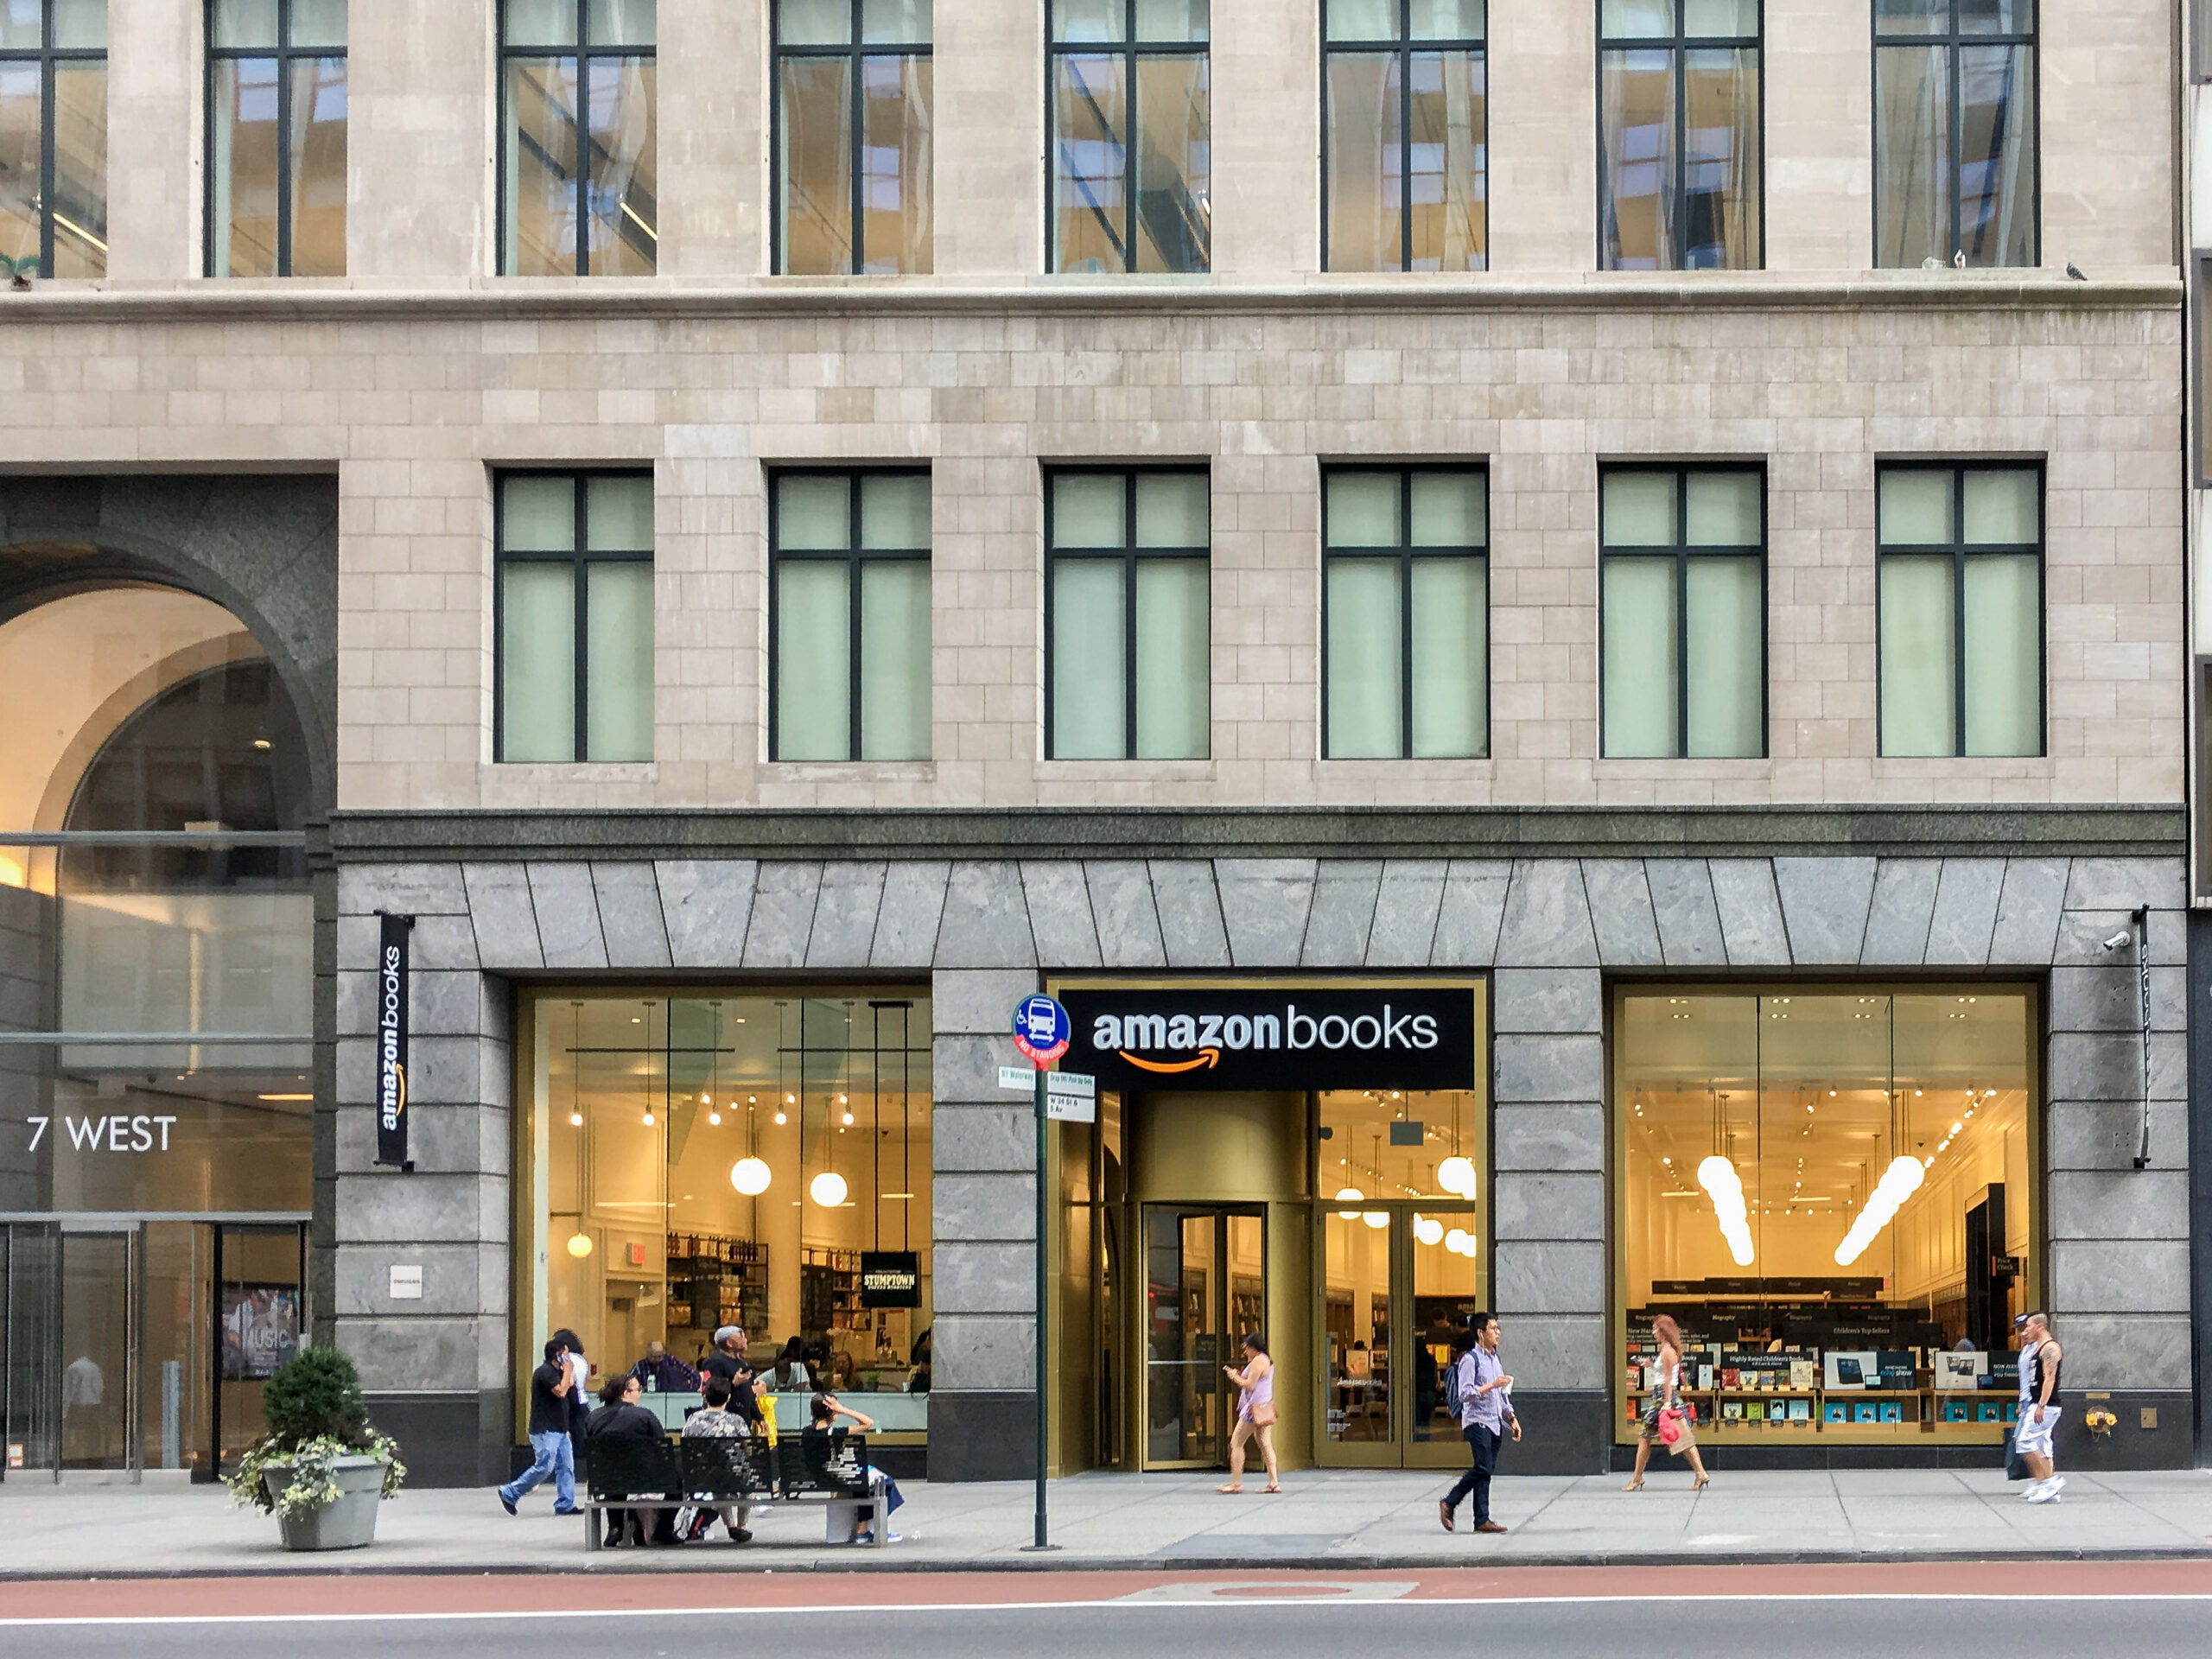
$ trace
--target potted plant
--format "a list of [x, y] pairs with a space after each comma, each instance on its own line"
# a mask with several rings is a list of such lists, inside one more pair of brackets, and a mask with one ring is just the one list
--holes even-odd
[[263, 1404], [267, 1433], [243, 1458], [226, 1482], [238, 1501], [277, 1515], [284, 1548], [321, 1550], [364, 1547], [372, 1541], [378, 1502], [396, 1495], [406, 1474], [395, 1441], [370, 1427], [357, 1369], [350, 1358], [334, 1348], [308, 1348], [278, 1370], [265, 1384]]

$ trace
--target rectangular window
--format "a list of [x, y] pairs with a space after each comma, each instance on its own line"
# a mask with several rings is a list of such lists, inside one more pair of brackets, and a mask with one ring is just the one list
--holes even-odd
[[2042, 477], [2038, 467], [1899, 464], [1882, 467], [1878, 480], [1879, 753], [1885, 756], [2036, 756], [2044, 753]]
[[1485, 0], [1325, 0], [1325, 267], [1332, 271], [1475, 271], [1487, 269]]
[[1763, 473], [1749, 467], [1609, 467], [1600, 479], [1602, 753], [1605, 758], [1758, 758], [1766, 753], [1764, 498]]
[[1763, 264], [1760, 0], [1600, 0], [1601, 123], [1599, 201], [1600, 267], [1606, 270], [1757, 269]]
[[1929, 264], [1981, 267], [2026, 267], [2037, 264], [2037, 74], [2034, 0], [1877, 0], [1875, 10], [1876, 265], [1909, 268]]
[[1487, 755], [1488, 679], [1486, 474], [1480, 469], [1334, 469], [1325, 479], [1324, 620], [1325, 756], [1332, 759], [1474, 758]]
[[1654, 1322], [1663, 1315], [1680, 1327], [1682, 1393], [1695, 1409], [1698, 1439], [1754, 1444], [1997, 1445], [2018, 1398], [2012, 1319], [2041, 1304], [2037, 1240], [2043, 1168], [2035, 992], [1986, 982], [1956, 986], [1620, 987], [1612, 1007], [1613, 1230], [1618, 1257], [1614, 1439], [1632, 1443], [1658, 1378]]
[[777, 190], [777, 270], [794, 275], [925, 274], [932, 270], [932, 84], [931, 0], [779, 0], [775, 8]]
[[208, 29], [207, 273], [212, 276], [342, 276], [346, 270], [347, 68], [346, 0], [209, 0]]
[[1047, 759], [1205, 759], [1210, 753], [1210, 484], [1204, 471], [1059, 470], [1048, 475], [1046, 515]]
[[1210, 270], [1211, 116], [1208, 0], [1052, 0], [1050, 89], [1052, 145], [1050, 269], [1062, 273], [1203, 272]]
[[5, 0], [0, 6], [0, 249], [12, 274], [60, 277], [99, 277], [106, 272], [107, 0]]
[[771, 753], [779, 761], [927, 760], [931, 752], [931, 486], [927, 472], [782, 472], [773, 480], [770, 535], [772, 566]]
[[521, 276], [651, 275], [657, 260], [656, 22], [654, 0], [504, 0], [501, 15], [501, 270]]
[[[766, 1389], [756, 1409], [773, 1414], [787, 1445], [798, 1442], [817, 1383], [867, 1412], [868, 1446], [923, 1449], [928, 1440], [932, 1317], [932, 1007], [926, 975], [915, 985], [688, 984], [675, 996], [590, 985], [526, 988], [518, 996], [519, 1078], [512, 1155], [534, 1178], [516, 1182], [518, 1248], [531, 1263], [512, 1330], [515, 1430], [527, 1425], [531, 1375], [556, 1331], [572, 1331], [597, 1368], [613, 1376], [639, 1365], [651, 1401], [677, 1426], [699, 1399], [698, 1368], [725, 1325], [754, 1332], [753, 1357]], [[804, 1347], [808, 1363], [772, 1366], [786, 1338]]]
[[653, 757], [654, 646], [652, 575], [653, 480], [647, 474], [512, 474], [499, 479], [496, 518], [498, 639], [495, 754], [501, 762], [646, 761]]

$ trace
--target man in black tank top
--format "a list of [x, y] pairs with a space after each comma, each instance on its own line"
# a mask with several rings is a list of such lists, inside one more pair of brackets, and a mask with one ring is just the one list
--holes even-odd
[[2050, 1332], [2047, 1314], [2039, 1311], [2024, 1314], [2018, 1322], [2022, 1329], [2021, 1368], [2022, 1391], [2019, 1420], [2014, 1433], [2014, 1446], [2028, 1465], [2033, 1479], [2023, 1497], [2029, 1503], [2056, 1502], [2065, 1481], [2056, 1474], [2053, 1436], [2063, 1411], [2060, 1388], [2063, 1349]]

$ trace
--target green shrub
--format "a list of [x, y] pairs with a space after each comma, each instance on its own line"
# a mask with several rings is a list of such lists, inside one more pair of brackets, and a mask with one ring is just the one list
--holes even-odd
[[[370, 1426], [357, 1368], [349, 1357], [333, 1347], [306, 1347], [267, 1380], [262, 1399], [267, 1434], [243, 1456], [226, 1482], [238, 1503], [289, 1516], [304, 1514], [340, 1497], [333, 1471], [336, 1458], [364, 1454], [378, 1458], [385, 1465], [381, 1497], [390, 1498], [398, 1491], [406, 1472], [397, 1443]], [[282, 1489], [272, 1493], [264, 1476], [278, 1471]]]
[[367, 1412], [356, 1366], [350, 1357], [334, 1347], [308, 1347], [275, 1372], [265, 1385], [262, 1406], [270, 1439], [285, 1450], [310, 1440], [326, 1437], [350, 1442], [359, 1442], [367, 1429]]

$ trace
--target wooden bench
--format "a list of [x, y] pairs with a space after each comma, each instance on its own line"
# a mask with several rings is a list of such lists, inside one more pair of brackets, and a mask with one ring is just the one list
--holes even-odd
[[888, 1547], [889, 1510], [884, 1477], [868, 1467], [865, 1439], [852, 1434], [823, 1438], [791, 1433], [773, 1447], [754, 1438], [714, 1438], [586, 1443], [580, 1510], [584, 1513], [587, 1550], [602, 1548], [601, 1514], [609, 1510], [674, 1508], [695, 1504], [849, 1503], [867, 1513], [874, 1546]]

